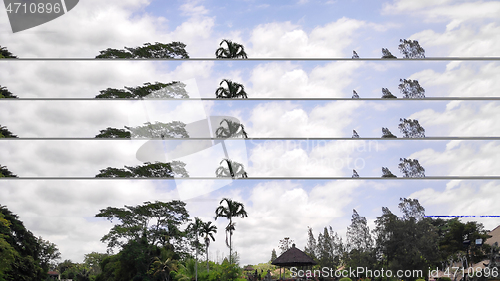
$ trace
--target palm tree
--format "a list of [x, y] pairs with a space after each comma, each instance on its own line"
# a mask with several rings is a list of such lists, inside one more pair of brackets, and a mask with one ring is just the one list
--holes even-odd
[[203, 224], [201, 231], [201, 233], [204, 237], [205, 244], [206, 248], [206, 258], [207, 268], [207, 272], [209, 272], [209, 262], [208, 257], [210, 241], [210, 239], [211, 237], [212, 241], [215, 241], [213, 234], [217, 233], [217, 228], [214, 224], [213, 226], [211, 221], [208, 222]]
[[[236, 121], [234, 121], [224, 118], [220, 123], [221, 126], [217, 129], [215, 133], [217, 138], [223, 138], [238, 137], [243, 136], [244, 138], [248, 138], [248, 136], [245, 130], [243, 125]], [[225, 122], [227, 124], [227, 128], [221, 125]]]
[[[223, 198], [220, 202], [220, 206], [216, 208], [215, 214], [216, 212], [215, 220], [220, 217], [224, 217], [228, 219], [230, 223], [226, 227], [226, 245], [230, 248], [229, 262], [232, 263], [232, 235], [235, 229], [235, 224], [232, 220], [233, 217], [241, 217], [243, 218], [248, 216], [246, 212], [242, 203], [226, 198]], [[224, 207], [222, 204], [225, 200], [227, 207]], [[229, 232], [229, 243], [227, 238]]]
[[[248, 98], [243, 85], [232, 81], [227, 79], [223, 79], [220, 83], [220, 87], [216, 90], [215, 95], [216, 93], [216, 98]], [[226, 88], [221, 85], [225, 82], [226, 82], [227, 88]]]
[[197, 266], [198, 262], [197, 258], [198, 250], [198, 246], [199, 242], [198, 235], [200, 231], [203, 227], [204, 223], [203, 222], [200, 218], [196, 217], [195, 216], [195, 221], [189, 224], [188, 229], [189, 229], [195, 233], [195, 280], [197, 281]]
[[167, 281], [170, 279], [169, 276], [171, 271], [175, 271], [178, 270], [177, 261], [173, 259], [173, 253], [174, 252], [165, 250], [164, 252], [162, 249], [161, 258], [156, 256], [153, 260], [153, 263], [151, 264], [151, 268], [148, 272], [149, 274], [153, 274], [153, 276], [155, 276], [159, 275], [163, 276], [163, 280]]
[[223, 161], [227, 162], [228, 168], [226, 168], [222, 166], [218, 167], [216, 171], [216, 177], [231, 177], [232, 179], [239, 178], [248, 178], [248, 176], [244, 169], [243, 165], [239, 163], [226, 158], [220, 162], [221, 166]]
[[[247, 55], [244, 50], [244, 46], [226, 39], [223, 39], [220, 44], [221, 47], [216, 50], [215, 54], [217, 59], [228, 58], [239, 58], [248, 59]], [[227, 49], [222, 47], [223, 43], [227, 43]]]

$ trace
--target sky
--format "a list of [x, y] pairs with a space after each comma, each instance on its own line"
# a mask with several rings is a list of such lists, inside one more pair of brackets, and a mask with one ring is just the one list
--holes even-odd
[[[493, 140], [401, 140], [400, 118], [417, 119], [424, 129], [426, 137], [500, 137], [500, 101], [486, 98], [498, 97], [500, 65], [493, 57], [500, 57], [500, 1], [412, 1], [408, 0], [374, 1], [231, 1], [231, 5], [223, 1], [85, 0], [60, 18], [24, 31], [12, 33], [6, 11], [0, 11], [0, 45], [19, 57], [35, 60], [0, 60], [0, 83], [21, 100], [0, 100], [0, 124], [24, 140], [0, 140], [0, 164], [19, 176], [33, 179], [0, 180], [0, 203], [16, 214], [34, 234], [57, 244], [64, 259], [81, 262], [85, 253], [106, 251], [106, 244], [99, 241], [112, 227], [110, 221], [94, 217], [102, 208], [141, 204], [146, 201], [182, 199], [186, 202], [190, 216], [214, 222], [219, 230], [210, 248], [210, 259], [219, 261], [230, 252], [224, 244], [226, 219], [213, 219], [221, 198], [231, 198], [244, 204], [249, 217], [237, 219], [233, 241], [242, 265], [267, 262], [283, 237], [290, 237], [302, 250], [306, 243], [308, 226], [316, 235], [329, 225], [344, 238], [354, 209], [368, 220], [370, 230], [385, 206], [398, 215], [399, 198], [417, 198], [430, 216], [499, 216], [499, 182], [492, 180], [346, 180], [292, 179], [296, 177], [351, 177], [354, 168], [361, 177], [381, 177], [381, 167], [387, 167], [401, 179], [400, 158], [418, 159], [427, 176], [500, 176], [500, 142]], [[153, 141], [155, 145], [166, 149], [161, 153], [139, 153], [151, 140], [91, 140], [63, 138], [92, 138], [107, 127], [141, 126], [145, 123], [180, 121], [190, 125], [209, 116], [231, 116], [244, 124], [249, 137], [263, 139], [224, 141], [230, 158], [243, 164], [250, 177], [281, 177], [290, 179], [230, 180], [100, 180], [42, 179], [46, 177], [93, 177], [105, 168], [139, 165], [146, 161], [183, 160], [191, 177], [211, 177], [225, 155], [221, 143], [209, 143], [193, 140]], [[148, 42], [167, 42], [182, 41], [190, 57], [208, 60], [150, 61], [91, 61], [102, 49], [136, 47]], [[155, 100], [89, 100], [108, 88], [134, 87], [156, 82], [182, 81], [191, 99], [163, 101]], [[400, 59], [399, 39], [418, 40], [428, 58], [445, 58], [438, 60], [334, 60], [351, 58], [354, 49], [361, 58], [381, 58], [381, 48], [387, 48]], [[216, 61], [212, 60], [222, 38], [243, 44], [249, 57], [263, 60]], [[243, 84], [250, 100], [199, 100], [213, 97], [223, 78]], [[418, 80], [428, 98], [477, 98], [473, 100], [404, 100], [398, 86], [401, 79]], [[382, 127], [389, 129], [399, 140], [319, 140], [323, 138], [351, 138], [354, 129], [363, 138], [380, 138]], [[351, 100], [354, 89], [361, 98], [379, 98], [383, 87], [399, 98], [395, 100]], [[480, 221], [488, 230], [500, 225], [499, 218], [470, 218]], [[189, 136], [210, 137], [193, 126]], [[295, 60], [301, 58], [334, 58], [329, 60]], [[450, 60], [446, 58], [473, 58], [469, 60]], [[299, 141], [292, 138], [320, 138]]]

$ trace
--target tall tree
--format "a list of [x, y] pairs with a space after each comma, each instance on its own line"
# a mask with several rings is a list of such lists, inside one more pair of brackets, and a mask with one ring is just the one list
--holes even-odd
[[400, 123], [398, 127], [403, 135], [404, 138], [424, 138], [425, 136], [425, 129], [419, 124], [418, 120], [414, 119], [408, 119], [400, 118]]
[[[245, 170], [243, 165], [235, 161], [233, 161], [229, 159], [223, 159], [220, 163], [221, 165], [217, 169], [215, 173], [217, 178], [218, 177], [231, 177], [232, 179], [241, 178], [248, 178], [248, 175]], [[227, 165], [227, 168], [222, 165], [224, 161]]]
[[382, 137], [380, 138], [397, 138], [397, 136], [393, 135], [388, 128], [386, 128], [382, 127]]
[[[243, 45], [236, 43], [226, 39], [223, 39], [220, 44], [221, 47], [216, 50], [215, 54], [217, 59], [235, 58], [239, 58], [246, 59], [248, 58]], [[226, 44], [227, 48], [222, 47], [224, 43]]]
[[[239, 83], [237, 83], [227, 79], [223, 79], [220, 83], [220, 87], [215, 91], [216, 98], [230, 98], [228, 99], [237, 98], [248, 98], [243, 85]], [[226, 87], [222, 86], [225, 82], [226, 83]]]
[[56, 264], [55, 261], [59, 260], [61, 258], [61, 254], [58, 249], [56, 244], [50, 242], [50, 241], [42, 239], [42, 237], [38, 237], [38, 243], [40, 246], [40, 261], [42, 269], [46, 272], [53, 268], [55, 268]]
[[384, 48], [382, 48], [382, 59], [394, 59], [398, 58], [393, 55], [392, 54], [388, 49]]
[[19, 98], [16, 96], [7, 89], [7, 88], [0, 85], [0, 98]]
[[112, 223], [115, 219], [120, 222], [114, 224], [108, 234], [104, 235], [100, 240], [107, 243], [108, 250], [112, 250], [119, 246], [123, 246], [130, 241], [140, 242], [142, 238], [147, 245], [160, 246], [171, 245], [176, 250], [183, 250], [182, 243], [183, 231], [180, 230], [180, 226], [187, 222], [189, 217], [187, 210], [185, 208], [186, 203], [178, 200], [173, 200], [169, 202], [154, 201], [156, 202], [146, 202], [142, 205], [132, 206], [126, 206], [123, 208], [109, 207], [100, 210], [96, 217], [101, 217], [106, 218]]
[[[400, 210], [404, 213], [404, 217], [399, 218], [390, 212], [388, 208], [383, 208], [383, 215], [376, 220], [376, 224], [377, 248], [380, 254], [388, 264], [389, 269], [394, 271], [399, 270], [422, 270], [422, 272], [427, 272], [428, 268], [437, 264], [439, 255], [435, 254], [438, 252], [437, 244], [438, 238], [436, 229], [431, 223], [431, 219], [427, 218], [417, 219], [423, 216], [423, 209], [416, 200], [406, 199], [401, 199]], [[407, 280], [415, 280], [418, 276], [412, 276]]]
[[217, 228], [214, 224], [213, 226], [211, 221], [210, 221], [202, 225], [201, 233], [204, 237], [204, 239], [206, 250], [206, 258], [207, 272], [209, 272], [209, 261], [208, 256], [209, 258], [208, 252], [209, 254], [210, 239], [212, 239], [212, 241], [215, 241], [214, 234], [217, 233]]
[[308, 238], [306, 246], [304, 250], [304, 252], [314, 259], [316, 259], [317, 255], [317, 247], [316, 240], [313, 234], [312, 229], [311, 227], [308, 227]]
[[382, 88], [382, 97], [380, 98], [395, 98], [393, 99], [398, 98], [392, 94], [387, 88]]
[[418, 58], [425, 58], [425, 51], [419, 44], [417, 40], [412, 40], [400, 39], [400, 43], [398, 47], [398, 48], [405, 58], [415, 59]]
[[330, 268], [334, 268], [335, 266], [334, 256], [333, 255], [334, 251], [332, 243], [332, 237], [330, 237], [330, 233], [328, 231], [327, 227], [325, 227], [322, 234], [320, 233], [318, 236], [318, 240], [317, 249], [318, 255], [317, 257], [321, 268], [326, 267]]
[[371, 268], [374, 262], [373, 249], [373, 239], [370, 233], [366, 218], [359, 216], [356, 210], [353, 210], [353, 216], [352, 214], [351, 225], [347, 229], [347, 242], [348, 262], [347, 262], [350, 267], [362, 267]]
[[147, 162], [143, 165], [133, 166], [125, 166], [126, 169], [120, 168], [115, 168], [109, 167], [100, 171], [100, 173], [96, 175], [96, 178], [116, 178], [120, 177], [131, 178], [153, 178], [160, 177], [164, 178], [183, 177], [189, 177], [189, 175], [185, 169], [185, 163], [178, 161], [173, 161], [169, 163], [163, 163], [159, 162], [151, 163]]
[[121, 50], [109, 48], [103, 51], [100, 51], [100, 54], [95, 58], [103, 58], [112, 59], [121, 58], [130, 59], [145, 58], [178, 59], [186, 59], [190, 57], [185, 49], [186, 45], [180, 42], [173, 42], [165, 44], [157, 42], [154, 44], [146, 43], [142, 46], [133, 48], [127, 47]]
[[275, 261], [274, 260], [277, 258], [277, 254], [275, 249], [273, 248], [271, 255], [270, 263], [271, 261], [271, 263]]
[[279, 246], [277, 247], [281, 250], [281, 254], [282, 254], [287, 251], [291, 248], [293, 243], [294, 243], [294, 240], [289, 237], [285, 237], [279, 241]]
[[[220, 218], [226, 218], [230, 221], [226, 227], [226, 244], [230, 250], [230, 259], [229, 263], [232, 263], [232, 235], [235, 229], [235, 223], [233, 222], [233, 218], [239, 217], [243, 218], [248, 216], [247, 212], [246, 212], [242, 203], [232, 200], [228, 198], [224, 198], [220, 201], [220, 205], [215, 211], [215, 219]], [[223, 205], [223, 202], [226, 202], [226, 206]], [[229, 243], [228, 240], [228, 233], [229, 235]]]
[[419, 163], [417, 159], [412, 159], [400, 158], [401, 163], [398, 166], [400, 170], [404, 177], [409, 177], [416, 178], [425, 177], [425, 170]]
[[195, 253], [195, 280], [197, 281], [198, 279], [198, 271], [197, 267], [198, 263], [198, 257], [199, 239], [199, 235], [204, 224], [204, 223], [200, 218], [196, 217], [195, 216], [195, 221], [189, 224], [188, 227], [188, 231], [193, 232], [195, 237], [194, 243]]
[[387, 167], [382, 167], [382, 173], [383, 173], [382, 177], [385, 178], [394, 177], [398, 177], [392, 173]]
[[0, 125], [0, 138], [18, 138], [17, 135], [15, 135], [7, 129], [8, 128]]
[[418, 81], [417, 80], [405, 79], [400, 79], [400, 83], [398, 86], [399, 89], [404, 98], [411, 99], [420, 99], [425, 98], [425, 89], [421, 87]]

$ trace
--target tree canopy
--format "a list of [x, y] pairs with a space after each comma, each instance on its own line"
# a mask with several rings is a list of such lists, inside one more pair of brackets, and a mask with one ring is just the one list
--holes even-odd
[[418, 41], [415, 40], [411, 41], [413, 40], [400, 39], [400, 43], [398, 47], [398, 48], [405, 58], [415, 59], [419, 58], [425, 58], [425, 50], [419, 45]]
[[419, 124], [418, 120], [414, 119], [414, 120], [410, 119], [400, 118], [400, 123], [398, 127], [403, 135], [404, 138], [424, 138], [425, 136], [425, 129]]
[[125, 166], [125, 169], [121, 168], [115, 168], [109, 167], [100, 171], [100, 173], [96, 175], [96, 178], [102, 177], [103, 178], [151, 178], [162, 177], [166, 178], [181, 177], [189, 177], [188, 173], [185, 169], [185, 163], [178, 161], [173, 161], [170, 163], [163, 163], [159, 162], [151, 163], [147, 162], [143, 165], [133, 166]]
[[417, 159], [412, 159], [400, 158], [401, 163], [398, 166], [400, 170], [404, 177], [409, 177], [416, 178], [425, 177], [425, 170], [419, 163]]
[[132, 87], [125, 87], [125, 89], [108, 88], [99, 92], [102, 93], [98, 95], [94, 98], [107, 99], [159, 99], [182, 98], [190, 98], [186, 90], [185, 91], [186, 84], [179, 81], [172, 81], [174, 82], [166, 83], [156, 82], [153, 84], [149, 83], [144, 83], [144, 86]]
[[386, 128], [382, 127], [382, 138], [397, 138], [397, 136], [393, 135], [388, 128]]
[[18, 136], [13, 134], [13, 133], [8, 130], [7, 127], [3, 126], [0, 125], [0, 138], [18, 138]]
[[387, 88], [382, 88], [382, 92], [383, 94], [381, 98], [398, 98], [392, 94]]
[[412, 99], [420, 99], [425, 98], [425, 89], [422, 88], [417, 80], [405, 79], [400, 79], [400, 83], [398, 87], [400, 91], [403, 96], [403, 98]]
[[[228, 59], [228, 58], [232, 59], [239, 58], [246, 59], [248, 58], [243, 45], [230, 41], [232, 40], [223, 39], [220, 44], [221, 47], [216, 50], [215, 54], [217, 59]], [[224, 48], [223, 46], [224, 42], [228, 48]]]
[[382, 48], [382, 59], [396, 59], [397, 57], [393, 55], [392, 54], [388, 49], [384, 48]]
[[12, 173], [12, 172], [7, 169], [7, 167], [0, 165], [0, 177], [16, 177], [18, 176]]
[[17, 56], [15, 56], [5, 47], [0, 46], [0, 58], [17, 58]]
[[189, 135], [185, 128], [186, 124], [182, 122], [178, 121], [173, 121], [168, 123], [156, 122], [152, 125], [150, 122], [146, 122], [144, 126], [130, 127], [124, 126], [131, 132], [132, 138], [162, 138], [160, 139], [169, 138], [189, 138]]
[[156, 59], [186, 59], [190, 57], [185, 49], [186, 45], [180, 42], [173, 42], [165, 44], [157, 42], [154, 44], [146, 43], [142, 46], [138, 47], [125, 47], [125, 49], [115, 49], [109, 48], [103, 51], [100, 51], [100, 54], [95, 58], [117, 59], [115, 58], [126, 59], [151, 58]]
[[[246, 93], [243, 85], [239, 83], [226, 79], [224, 79], [219, 83], [220, 87], [215, 91], [216, 98], [230, 98], [228, 99], [237, 98], [248, 98], [247, 93]], [[225, 83], [226, 83], [226, 87], [221, 86]]]
[[100, 132], [99, 134], [94, 137], [96, 138], [131, 138], [131, 134], [130, 132], [123, 129], [118, 129], [109, 127], [104, 130], [100, 130]]

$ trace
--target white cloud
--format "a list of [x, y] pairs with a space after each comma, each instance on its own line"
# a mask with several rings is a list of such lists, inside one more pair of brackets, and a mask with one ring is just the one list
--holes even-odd
[[263, 24], [259, 25], [253, 29], [250, 41], [252, 46], [247, 53], [253, 57], [259, 58], [268, 57], [346, 57], [344, 49], [350, 45], [357, 30], [363, 27], [367, 26], [365, 22], [344, 17], [334, 22], [315, 27], [309, 34], [303, 30], [301, 26], [293, 24], [290, 22], [276, 22]]
[[257, 65], [252, 71], [250, 79], [252, 86], [248, 91], [252, 93], [252, 97], [305, 97], [309, 98], [320, 97], [351, 97], [351, 90], [344, 92], [344, 89], [351, 84], [355, 71], [359, 68], [363, 66], [363, 63], [341, 62], [333, 62], [317, 66], [308, 73], [300, 65], [289, 62], [284, 63], [269, 63]]

